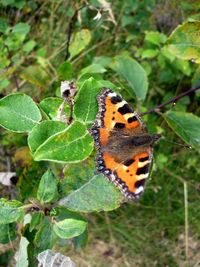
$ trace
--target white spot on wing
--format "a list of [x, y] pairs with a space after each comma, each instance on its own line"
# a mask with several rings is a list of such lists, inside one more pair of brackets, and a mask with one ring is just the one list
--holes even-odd
[[124, 106], [126, 103], [127, 105], [127, 102], [123, 100], [124, 101], [119, 102], [121, 103], [116, 104], [116, 107], [117, 109]]
[[145, 173], [147, 174], [141, 174], [136, 176], [137, 180], [140, 180], [148, 178], [149, 173]]
[[138, 162], [138, 166], [139, 168], [143, 167], [149, 163], [151, 162], [148, 160], [144, 162]]
[[128, 168], [127, 166], [123, 165], [122, 164], [122, 168], [125, 170], [129, 169]]
[[124, 114], [123, 117], [127, 120], [131, 117], [135, 116], [137, 114], [133, 113], [126, 113], [128, 114]]
[[115, 124], [114, 120], [113, 122], [112, 120], [111, 127], [112, 128], [114, 128]]
[[144, 191], [144, 187], [142, 186], [141, 186], [137, 188], [135, 192], [135, 194], [138, 194]]
[[108, 96], [112, 98], [113, 97], [117, 96], [117, 94], [113, 92], [114, 93], [109, 93]]

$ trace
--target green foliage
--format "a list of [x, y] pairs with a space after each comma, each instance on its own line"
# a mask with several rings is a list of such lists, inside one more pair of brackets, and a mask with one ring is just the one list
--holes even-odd
[[1, 230], [0, 243], [2, 244], [6, 244], [15, 239], [16, 237], [16, 231], [15, 226], [17, 225], [13, 224], [0, 224], [0, 232]]
[[70, 194], [65, 198], [61, 199], [59, 202], [59, 204], [64, 206], [74, 211], [88, 212], [99, 211], [103, 211], [101, 210], [107, 211], [115, 209], [119, 207], [122, 200], [122, 196], [118, 189], [116, 188], [108, 181], [102, 175], [98, 175], [96, 176], [95, 176], [77, 190]]
[[191, 113], [181, 112], [168, 111], [164, 116], [167, 122], [172, 129], [188, 144], [198, 149], [198, 146], [200, 146], [200, 130], [199, 132], [200, 126], [200, 118]]
[[80, 123], [81, 122], [76, 121], [64, 130], [53, 135], [52, 135], [39, 146], [36, 150], [33, 156], [36, 161], [42, 160], [46, 160], [58, 162], [63, 163], [71, 163], [81, 161], [87, 158], [91, 153], [93, 149], [93, 139], [88, 133], [85, 125]]
[[91, 33], [88, 29], [84, 29], [78, 32], [74, 35], [74, 38], [70, 46], [69, 52], [70, 54], [70, 59], [74, 57], [80, 53], [89, 43], [91, 39]]
[[22, 219], [24, 215], [24, 212], [21, 206], [23, 204], [16, 200], [8, 201], [5, 199], [1, 198], [0, 201], [0, 224], [8, 224], [13, 222], [18, 221]]
[[[58, 119], [59, 112], [59, 108], [62, 104], [62, 99], [57, 97], [47, 97], [41, 101], [39, 105], [42, 110], [48, 117], [49, 118], [53, 120], [58, 120], [59, 118]], [[69, 106], [67, 105], [65, 105], [64, 110], [64, 114], [69, 115]]]
[[34, 127], [30, 133], [28, 137], [28, 141], [29, 147], [32, 153], [35, 153], [40, 146], [44, 143], [52, 136], [66, 129], [66, 125], [64, 123], [57, 121], [44, 121]]
[[55, 243], [57, 238], [53, 230], [53, 225], [50, 221], [49, 218], [45, 217], [40, 224], [38, 228], [38, 230], [34, 238], [33, 243], [35, 247], [36, 251], [33, 251], [33, 253], [37, 252], [37, 254], [47, 249], [51, 249]]
[[169, 51], [178, 57], [182, 59], [191, 60], [195, 61], [196, 63], [200, 63], [200, 53], [199, 46], [200, 38], [199, 33], [200, 21], [188, 21], [182, 25], [178, 26], [174, 31], [169, 38], [167, 43]]
[[40, 210], [40, 212], [36, 212], [32, 214], [32, 216], [30, 224], [29, 231], [32, 232], [41, 222], [43, 218], [43, 214]]
[[67, 61], [65, 62], [60, 66], [59, 65], [58, 72], [59, 78], [62, 80], [69, 80], [73, 78], [73, 74], [72, 65], [68, 62]]
[[[150, 132], [159, 132], [165, 137], [155, 146], [154, 161], [152, 173], [143, 196], [138, 203], [123, 204], [124, 199], [119, 189], [103, 176], [96, 173], [94, 143], [89, 131], [98, 111], [98, 107], [96, 98], [104, 86], [120, 93], [138, 112], [145, 112], [199, 84], [199, 33], [199, 5], [194, 1], [131, 1], [92, 1], [87, 5], [81, 1], [57, 1], [50, 2], [15, 0], [0, 0], [0, 73], [0, 124], [3, 128], [0, 132], [0, 171], [16, 171], [18, 179], [17, 185], [8, 188], [0, 184], [0, 193], [2, 197], [0, 201], [0, 243], [9, 248], [6, 252], [0, 250], [0, 265], [5, 266], [13, 265], [13, 253], [10, 244], [16, 242], [16, 266], [37, 266], [37, 254], [47, 249], [63, 249], [71, 254], [70, 245], [76, 250], [86, 246], [88, 235], [93, 248], [80, 256], [80, 266], [88, 262], [92, 266], [124, 266], [125, 262], [131, 266], [194, 266], [198, 263], [194, 254], [196, 241], [200, 233], [199, 220], [199, 167], [200, 126], [199, 91], [180, 99], [175, 106], [168, 106], [144, 117]], [[68, 97], [61, 97], [60, 87], [61, 81], [73, 79], [77, 92], [73, 97], [70, 91], [64, 92]], [[171, 142], [182, 142], [191, 146], [192, 150], [165, 143], [168, 139]], [[110, 256], [97, 259], [98, 241], [101, 247], [102, 254]]]
[[[140, 100], [144, 100], [147, 92], [148, 86], [147, 77], [146, 73], [140, 64], [139, 64], [133, 59], [127, 56], [119, 56], [115, 58], [114, 57], [114, 61], [111, 65], [111, 68], [114, 70], [126, 80], [132, 89], [135, 94]], [[129, 89], [129, 91], [132, 96], [134, 95]]]
[[102, 87], [101, 83], [97, 81], [93, 78], [88, 78], [83, 84], [77, 94], [76, 99], [75, 97], [74, 113], [74, 117], [78, 120], [84, 123], [92, 123], [94, 120], [98, 109], [97, 105], [96, 96], [99, 94]]
[[41, 203], [45, 203], [52, 202], [56, 200], [57, 200], [58, 195], [57, 186], [57, 182], [56, 178], [50, 170], [48, 170], [41, 178], [37, 193], [37, 198]]
[[57, 236], [58, 236], [61, 238], [68, 238], [66, 239], [72, 238], [78, 236], [84, 232], [86, 228], [87, 223], [84, 221], [73, 219], [69, 218], [58, 222], [55, 222], [53, 229]]
[[31, 130], [41, 119], [41, 115], [39, 110], [37, 106], [29, 96], [22, 94], [12, 94], [1, 99], [0, 102], [0, 110], [1, 114], [0, 121], [1, 126], [9, 130], [17, 132], [26, 132]]

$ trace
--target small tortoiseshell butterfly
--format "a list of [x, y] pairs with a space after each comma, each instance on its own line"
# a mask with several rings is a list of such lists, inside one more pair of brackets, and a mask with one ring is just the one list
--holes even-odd
[[149, 168], [152, 161], [152, 154], [153, 150], [152, 146], [161, 136], [158, 134], [148, 134], [147, 129], [137, 113], [132, 110], [125, 100], [124, 101], [120, 95], [118, 95], [110, 89], [104, 88], [97, 98], [99, 107], [99, 111], [97, 115], [95, 123], [90, 131], [94, 137], [95, 145], [98, 150], [97, 157], [97, 168], [98, 172], [103, 174], [120, 189], [126, 198], [134, 200], [139, 198], [144, 190], [144, 186], [149, 174]]

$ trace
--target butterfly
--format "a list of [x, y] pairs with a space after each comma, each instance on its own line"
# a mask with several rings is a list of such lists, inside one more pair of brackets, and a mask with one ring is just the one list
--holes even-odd
[[149, 172], [152, 161], [153, 149], [153, 144], [162, 136], [159, 134], [149, 134], [145, 125], [137, 113], [133, 111], [126, 101], [118, 94], [108, 88], [103, 88], [101, 92], [97, 97], [99, 110], [94, 124], [90, 131], [94, 139], [97, 150], [97, 171], [105, 176], [118, 187], [127, 199], [135, 200], [139, 198], [143, 192], [145, 183], [149, 175]]

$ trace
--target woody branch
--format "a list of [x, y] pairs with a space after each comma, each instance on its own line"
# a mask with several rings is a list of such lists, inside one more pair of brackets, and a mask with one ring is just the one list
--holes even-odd
[[192, 89], [188, 90], [173, 98], [155, 107], [146, 112], [140, 113], [140, 117], [141, 116], [149, 114], [156, 112], [157, 112], [162, 108], [169, 104], [174, 103], [175, 103], [179, 100], [185, 96], [190, 94], [200, 89], [200, 85], [196, 86], [198, 87], [190, 88]]

